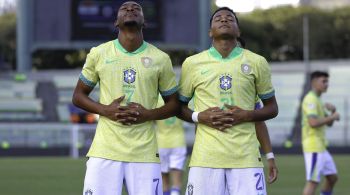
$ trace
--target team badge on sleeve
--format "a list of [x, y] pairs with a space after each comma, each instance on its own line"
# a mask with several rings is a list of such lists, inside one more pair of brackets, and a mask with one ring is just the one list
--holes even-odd
[[308, 106], [309, 109], [311, 110], [315, 109], [315, 104], [311, 103], [309, 103]]
[[136, 77], [136, 70], [131, 68], [129, 68], [123, 71], [124, 78], [124, 82], [128, 83], [129, 84], [133, 83], [135, 81]]
[[232, 76], [228, 74], [226, 74], [221, 76], [220, 77], [220, 88], [226, 91], [232, 87]]
[[241, 71], [246, 74], [249, 74], [251, 71], [251, 66], [247, 64], [242, 64], [241, 67]]

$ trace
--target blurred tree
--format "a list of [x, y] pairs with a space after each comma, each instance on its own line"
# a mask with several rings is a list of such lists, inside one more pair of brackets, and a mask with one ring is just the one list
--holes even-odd
[[[263, 10], [256, 10], [248, 14], [239, 14], [240, 26], [243, 38], [245, 39], [247, 48], [262, 55], [272, 61], [299, 60], [303, 60], [302, 41], [302, 18], [305, 13], [309, 16], [310, 32], [310, 59], [323, 59], [350, 58], [350, 7], [345, 7], [332, 10], [322, 10], [310, 7], [296, 7], [286, 6]], [[33, 67], [37, 69], [55, 69], [74, 68], [83, 66], [88, 50], [39, 50], [34, 52], [33, 57]], [[4, 70], [4, 64], [15, 70], [16, 58], [16, 14], [11, 12], [0, 15], [0, 69]], [[169, 50], [168, 52], [175, 66], [181, 64], [186, 57], [195, 53], [195, 51]], [[216, 5], [212, 3], [212, 10], [216, 10]]]
[[6, 63], [2, 65], [13, 69], [15, 68], [16, 60], [16, 17], [15, 13], [6, 13], [2, 15], [0, 15], [0, 63]]
[[242, 35], [246, 42], [246, 47], [264, 56], [270, 60], [276, 61], [293, 60], [303, 60], [302, 42], [303, 38], [302, 31], [302, 19], [304, 14], [309, 15], [310, 59], [350, 58], [350, 7], [346, 7], [329, 11], [319, 9], [310, 7], [296, 7], [286, 6], [264, 10], [256, 10], [249, 14], [243, 14], [239, 16]]
[[83, 50], [85, 49], [77, 50], [54, 50], [50, 49], [52, 50], [38, 50], [33, 53], [33, 67], [36, 69], [70, 69], [74, 68], [81, 67], [83, 66], [85, 62], [86, 56], [89, 50]]

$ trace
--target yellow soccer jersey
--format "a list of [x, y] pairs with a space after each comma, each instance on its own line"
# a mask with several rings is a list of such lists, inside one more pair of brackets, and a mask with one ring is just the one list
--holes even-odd
[[[248, 50], [236, 47], [227, 58], [223, 59], [217, 50], [213, 46], [210, 49], [188, 58], [184, 62], [182, 68], [182, 73], [179, 86], [180, 100], [187, 103], [192, 97], [194, 104], [194, 110], [200, 112], [205, 110], [210, 107], [219, 107], [223, 108], [224, 104], [234, 105], [246, 110], [254, 110], [257, 95], [262, 99], [268, 99], [274, 96], [274, 90], [272, 86], [271, 79], [270, 68], [267, 62], [263, 57], [253, 53]], [[255, 123], [251, 122], [237, 125], [227, 130], [227, 134], [198, 123], [195, 141], [191, 158], [190, 166], [218, 168], [236, 168], [263, 167], [262, 166], [255, 130]]]
[[304, 98], [302, 104], [302, 141], [303, 151], [306, 152], [321, 152], [326, 150], [325, 130], [326, 126], [324, 125], [320, 127], [316, 128], [312, 128], [309, 124], [308, 122], [308, 118], [311, 117], [321, 118], [325, 117], [325, 112], [322, 101], [320, 99], [313, 91], [310, 91]]
[[[157, 135], [158, 147], [161, 148], [170, 148], [185, 147], [185, 137], [183, 125], [183, 121], [174, 116], [164, 120], [157, 120], [156, 123]], [[159, 96], [158, 104], [158, 108], [159, 107], [165, 104], [161, 96]]]
[[[98, 83], [100, 87], [100, 97], [99, 101], [101, 104], [108, 105], [114, 100], [125, 94], [125, 98], [122, 104], [129, 102], [136, 102], [141, 104], [147, 109], [152, 109], [156, 107], [159, 93], [165, 96], [171, 95], [177, 91], [176, 79], [169, 56], [152, 45], [146, 42], [138, 49], [133, 52], [127, 52], [120, 44], [118, 40], [110, 41], [92, 49], [87, 57], [86, 62], [80, 75], [80, 79], [87, 85], [93, 87]], [[130, 126], [125, 126], [120, 123], [112, 121], [105, 117], [101, 116], [98, 123], [94, 139], [87, 156], [104, 158], [118, 161], [133, 162], [159, 162], [157, 144], [153, 121], [149, 121], [144, 123]]]

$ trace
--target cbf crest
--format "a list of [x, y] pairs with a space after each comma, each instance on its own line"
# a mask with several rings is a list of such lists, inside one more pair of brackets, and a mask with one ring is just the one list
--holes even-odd
[[129, 84], [134, 83], [136, 79], [136, 70], [132, 68], [129, 68], [123, 71], [124, 78], [124, 82], [128, 83]]
[[220, 79], [220, 88], [226, 91], [230, 89], [232, 86], [232, 76], [228, 74], [223, 74], [225, 75], [221, 75], [219, 81]]

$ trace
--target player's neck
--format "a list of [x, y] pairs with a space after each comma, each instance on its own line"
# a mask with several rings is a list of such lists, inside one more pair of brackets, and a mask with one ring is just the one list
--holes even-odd
[[132, 52], [138, 49], [143, 43], [143, 36], [142, 31], [119, 31], [118, 38], [118, 40], [122, 47], [129, 52]]
[[237, 42], [236, 39], [213, 39], [213, 40], [212, 44], [215, 49], [220, 53], [223, 58], [225, 58], [229, 56], [233, 49], [237, 46]]
[[319, 98], [322, 94], [322, 92], [314, 88], [312, 88], [312, 90]]

